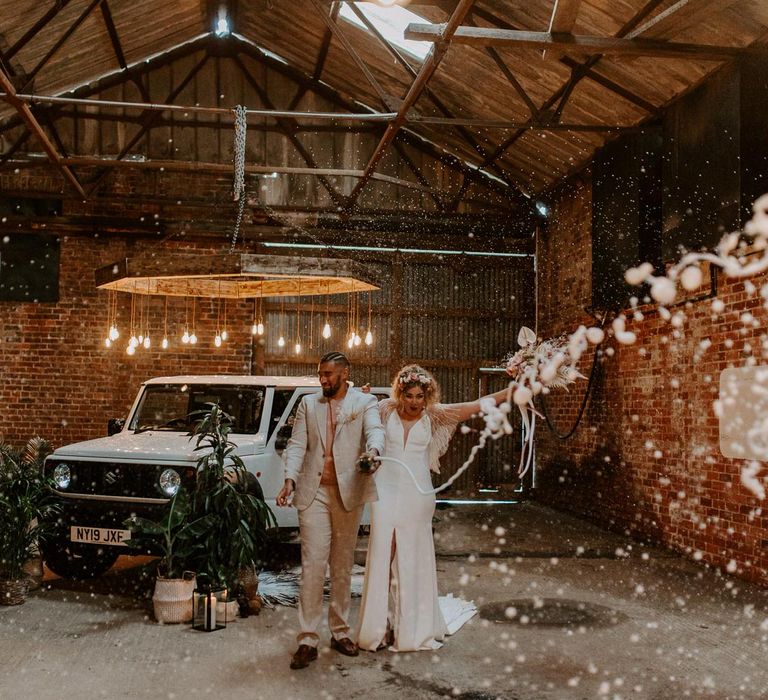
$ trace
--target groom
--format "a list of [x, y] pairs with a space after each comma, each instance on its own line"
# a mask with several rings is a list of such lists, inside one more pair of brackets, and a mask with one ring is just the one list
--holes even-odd
[[348, 618], [351, 600], [350, 584], [357, 534], [364, 504], [377, 499], [375, 483], [369, 474], [363, 474], [356, 467], [358, 458], [363, 450], [378, 456], [384, 448], [384, 433], [375, 396], [348, 390], [349, 360], [341, 352], [329, 352], [321, 358], [318, 370], [323, 395], [313, 394], [304, 397], [296, 413], [292, 434], [284, 453], [285, 483], [277, 498], [277, 506], [287, 506], [291, 494], [299, 517], [302, 569], [299, 603], [299, 621], [298, 648], [291, 660], [291, 669], [306, 668], [317, 656], [318, 638], [317, 628], [321, 622], [325, 573], [330, 558], [331, 590], [329, 612], [329, 626], [332, 634], [331, 647], [342, 654], [355, 657], [359, 651], [350, 637]]

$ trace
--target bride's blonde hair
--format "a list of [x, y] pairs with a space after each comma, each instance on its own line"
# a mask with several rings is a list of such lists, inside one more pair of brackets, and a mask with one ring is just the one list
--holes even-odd
[[419, 387], [424, 391], [426, 407], [429, 408], [440, 402], [440, 389], [434, 377], [430, 372], [418, 365], [406, 365], [398, 372], [393, 381], [391, 395], [398, 405], [402, 406], [404, 392], [413, 387]]

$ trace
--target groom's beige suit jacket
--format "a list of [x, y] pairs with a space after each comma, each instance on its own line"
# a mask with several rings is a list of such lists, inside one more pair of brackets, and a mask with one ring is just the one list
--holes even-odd
[[[362, 474], [357, 468], [357, 460], [361, 452], [376, 448], [381, 455], [384, 450], [384, 433], [376, 397], [350, 388], [344, 398], [336, 424], [332, 449], [340, 495], [345, 509], [351, 510], [368, 502], [377, 500], [375, 482], [371, 475]], [[297, 410], [291, 437], [284, 452], [285, 478], [294, 480], [295, 488], [293, 504], [298, 510], [304, 510], [312, 503], [319, 488], [324, 465], [326, 426], [328, 411], [328, 399], [320, 393], [305, 396]]]

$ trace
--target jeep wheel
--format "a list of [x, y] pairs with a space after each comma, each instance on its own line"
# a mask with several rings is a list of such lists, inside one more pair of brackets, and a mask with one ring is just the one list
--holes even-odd
[[101, 547], [94, 545], [80, 545], [74, 544], [65, 539], [51, 539], [41, 544], [41, 552], [44, 562], [52, 572], [64, 578], [81, 580], [96, 578], [107, 572], [114, 564], [119, 555], [113, 548]]

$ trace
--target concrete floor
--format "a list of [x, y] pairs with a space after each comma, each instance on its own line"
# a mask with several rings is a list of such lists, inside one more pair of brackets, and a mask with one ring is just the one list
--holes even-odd
[[437, 698], [535, 700], [551, 698], [640, 698], [674, 700], [679, 698], [754, 699], [768, 697], [768, 592], [708, 570], [665, 551], [647, 547], [532, 503], [502, 506], [462, 506], [437, 511], [436, 537], [440, 589], [474, 599], [490, 620], [477, 615], [437, 653], [365, 653], [352, 659], [331, 652], [325, 640], [319, 660], [306, 670], [290, 671], [287, 665], [295, 644], [296, 610], [283, 607], [234, 622], [224, 631], [204, 635], [185, 626], [160, 626], [151, 620], [146, 566], [115, 570], [92, 585], [51, 579], [22, 606], [0, 608], [0, 698], [45, 700], [63, 698], [321, 698], [428, 699]]

